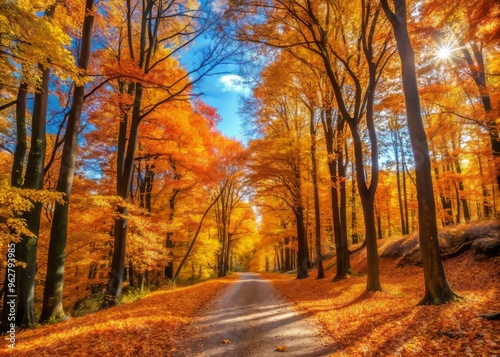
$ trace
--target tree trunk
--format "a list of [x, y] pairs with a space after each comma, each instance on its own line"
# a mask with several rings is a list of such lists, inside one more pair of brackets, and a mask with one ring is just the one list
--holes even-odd
[[129, 286], [132, 288], [136, 287], [135, 286], [135, 280], [134, 282], [135, 277], [135, 273], [133, 265], [133, 262], [130, 258], [129, 263], [128, 270], [128, 274]]
[[281, 272], [286, 272], [285, 261], [285, 256], [283, 243], [280, 243], [280, 247], [281, 263]]
[[353, 120], [348, 122], [354, 142], [355, 158], [356, 174], [358, 190], [361, 200], [363, 210], [363, 214], [365, 226], [365, 236], [367, 251], [367, 291], [378, 291], [382, 290], [380, 282], [379, 263], [376, 229], [374, 198], [376, 190], [378, 177], [378, 153], [376, 147], [376, 137], [370, 137], [372, 154], [372, 173], [370, 186], [368, 188], [365, 176], [364, 162], [362, 150], [361, 139], [359, 135], [358, 126]]
[[324, 272], [322, 260], [321, 249], [321, 228], [320, 205], [318, 187], [317, 171], [316, 154], [316, 132], [314, 116], [314, 112], [312, 109], [310, 112], [310, 128], [311, 142], [310, 146], [311, 150], [312, 174], [314, 197], [315, 225], [316, 240], [315, 241], [316, 254], [317, 272], [317, 279], [324, 279]]
[[[27, 134], [26, 127], [26, 105], [28, 85], [25, 83], [21, 83], [19, 87], [16, 103], [16, 146], [14, 154], [11, 176], [11, 186], [20, 188], [23, 184], [23, 172], [24, 164], [27, 148], [27, 143], [26, 138]], [[0, 329], [2, 331], [9, 331], [8, 316], [11, 306], [7, 303], [11, 300], [6, 298], [8, 294], [6, 292], [3, 301], [3, 310], [2, 321]], [[4, 279], [4, 285], [2, 291], [5, 292], [5, 290], [8, 285], [8, 280], [7, 267]], [[8, 257], [6, 257], [6, 261], [8, 261]], [[15, 309], [18, 306], [14, 306]]]
[[11, 176], [11, 186], [20, 188], [23, 184], [23, 171], [27, 148], [27, 144], [26, 139], [27, 135], [26, 124], [26, 109], [27, 93], [28, 87], [27, 83], [21, 83], [19, 87], [16, 103], [16, 148], [14, 154], [12, 171]]
[[[52, 319], [60, 319], [65, 317], [63, 306], [63, 287], [65, 260], [65, 254], [68, 226], [70, 197], [74, 175], [78, 144], [78, 136], [84, 99], [84, 85], [74, 87], [73, 100], [68, 119], [58, 180], [56, 190], [63, 193], [64, 204], [56, 203], [53, 218], [48, 254], [48, 261], [41, 318], [40, 322], [47, 322]], [[89, 62], [94, 18], [92, 14], [93, 0], [86, 0], [85, 17], [83, 25], [79, 64], [80, 69], [86, 70]]]
[[409, 234], [409, 213], [407, 195], [406, 174], [406, 163], [405, 152], [401, 135], [399, 135], [399, 143], [401, 151], [402, 165], [402, 173], [403, 195], [404, 206], [405, 220], [405, 227], [404, 234]]
[[[127, 217], [128, 209], [124, 206], [118, 205], [117, 210], [118, 216], [115, 220], [114, 241], [111, 269], [104, 300], [100, 308], [100, 310], [117, 305], [121, 296], [123, 279], [123, 273], [126, 251], [126, 244], [128, 219]], [[140, 111], [142, 99], [142, 85], [138, 82], [135, 87], [136, 91], [134, 100], [130, 133], [128, 141], [126, 157], [125, 157], [121, 182], [120, 182], [118, 195], [126, 202], [128, 200], [134, 171], [134, 163], [137, 146], [140, 118]]]
[[396, 181], [398, 196], [398, 200], [399, 208], [401, 223], [401, 231], [402, 235], [408, 234], [407, 230], [406, 232], [405, 219], [402, 193], [401, 186], [400, 172], [399, 151], [398, 132], [396, 130], [392, 133], [393, 139], [393, 148], [395, 156], [396, 172]]
[[285, 247], [285, 271], [290, 271], [291, 269], [291, 261], [290, 242], [290, 237], [289, 239], [288, 237], [284, 239]]
[[302, 279], [308, 277], [308, 261], [307, 238], [305, 234], [304, 217], [303, 208], [300, 204], [294, 211], [296, 220], [297, 230], [298, 246], [296, 267], [297, 275], [297, 279]]
[[481, 185], [483, 197], [483, 214], [486, 219], [490, 218], [490, 212], [489, 195], [484, 180], [482, 167], [482, 163], [481, 156], [478, 156], [479, 169], [482, 185]]
[[[36, 321], [34, 307], [34, 301], [36, 269], [37, 239], [39, 234], [42, 205], [39, 203], [34, 203], [34, 208], [30, 211], [23, 214], [22, 218], [26, 220], [27, 227], [34, 236], [23, 236], [21, 241], [15, 244], [16, 259], [27, 264], [24, 268], [21, 266], [16, 267], [16, 293], [11, 295], [17, 295], [16, 326], [31, 328], [36, 327]], [[48, 102], [48, 89], [50, 73], [50, 69], [39, 66], [42, 72], [42, 84], [35, 96], [32, 121], [32, 126], [31, 143], [23, 188], [39, 190], [43, 188], [44, 163], [46, 147], [46, 117]], [[4, 309], [2, 320], [2, 326], [8, 326], [7, 314], [10, 309]], [[4, 307], [8, 296], [7, 293], [4, 298]]]
[[407, 124], [410, 137], [411, 145], [415, 160], [417, 195], [419, 218], [419, 239], [424, 273], [425, 289], [424, 297], [419, 304], [440, 304], [452, 300], [457, 296], [451, 289], [446, 279], [439, 248], [435, 204], [431, 173], [431, 164], [426, 135], [422, 119], [415, 67], [414, 54], [409, 37], [406, 20], [406, 0], [393, 0], [395, 12], [391, 10], [387, 0], [381, 0], [382, 6], [394, 29], [398, 51], [402, 65], [403, 89], [407, 113]]
[[[337, 129], [337, 140], [335, 140], [335, 136], [333, 124], [333, 114], [331, 110], [322, 111], [322, 120], [326, 146], [328, 157], [328, 166], [331, 184], [330, 189], [333, 226], [333, 230], [337, 260], [335, 280], [344, 279], [349, 272], [350, 265], [349, 262], [349, 255], [347, 243], [345, 184], [345, 168], [341, 161], [343, 157], [342, 154], [342, 143], [340, 138], [343, 137], [344, 120], [338, 116]], [[340, 191], [340, 200], [339, 197], [339, 189]]]
[[[461, 201], [456, 204], [458, 205], [462, 204], [464, 219], [467, 224], [469, 222], [471, 218], [467, 200], [464, 193], [465, 192], [464, 185], [462, 179], [460, 179], [458, 183], [459, 195], [460, 200]], [[458, 159], [456, 159], [455, 164], [456, 171], [460, 176], [462, 175], [461, 171], [461, 167], [460, 163]], [[457, 222], [458, 224], [458, 220], [457, 218]]]
[[376, 204], [375, 206], [375, 210], [377, 225], [378, 239], [383, 239], [382, 218], [381, 220], [381, 218], [380, 211]]

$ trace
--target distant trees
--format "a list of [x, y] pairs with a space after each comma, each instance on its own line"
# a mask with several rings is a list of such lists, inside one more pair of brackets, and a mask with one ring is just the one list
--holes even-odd
[[[236, 47], [228, 44], [226, 34], [215, 30], [216, 14], [210, 7], [175, 1], [149, 2], [143, 7], [113, 1], [96, 6], [89, 0], [85, 4], [74, 2], [38, 4], [10, 2], [0, 5], [0, 65], [2, 69], [0, 106], [2, 170], [0, 180], [10, 180], [13, 187], [2, 198], [2, 205], [10, 204], [11, 197], [21, 197], [19, 203], [12, 202], [12, 208], [1, 212], [3, 248], [10, 240], [15, 246], [16, 280], [11, 295], [16, 295], [16, 324], [25, 327], [36, 326], [35, 281], [41, 281], [44, 289], [41, 323], [64, 318], [64, 296], [68, 290], [63, 283], [76, 277], [82, 281], [102, 280], [111, 263], [112, 272], [108, 286], [108, 298], [102, 306], [108, 306], [118, 302], [124, 279], [132, 286], [143, 286], [149, 282], [159, 283], [163, 267], [179, 262], [187, 247], [201, 197], [197, 185], [207, 188], [218, 182], [225, 167], [233, 164], [222, 146], [239, 145], [228, 139], [223, 140], [214, 127], [220, 119], [214, 109], [201, 102], [192, 91], [193, 84], [235, 52]], [[241, 222], [256, 219], [246, 208], [233, 220], [231, 246], [225, 248], [226, 259], [234, 259], [234, 266], [248, 266], [248, 252], [252, 249], [246, 238], [236, 236], [242, 232], [252, 237], [253, 224], [245, 223], [243, 231]], [[214, 227], [209, 225], [198, 237], [199, 250], [192, 246], [186, 259], [199, 269], [197, 276], [210, 277], [217, 269], [211, 266], [220, 243], [211, 241]], [[180, 64], [179, 55], [208, 29], [212, 29], [210, 42], [199, 46], [189, 67]], [[7, 327], [9, 309], [4, 307], [3, 328]], [[65, 195], [52, 194], [42, 189], [53, 189]], [[116, 244], [110, 241], [110, 233], [117, 238]], [[33, 110], [27, 103], [34, 97]], [[42, 247], [42, 254], [37, 256], [37, 246]], [[124, 238], [129, 227], [129, 242]], [[188, 213], [176, 216], [175, 211]]]
[[[418, 227], [423, 255], [431, 258], [425, 263], [426, 283], [432, 280], [422, 303], [440, 303], [455, 296], [447, 284], [440, 261], [437, 240], [437, 216], [442, 217], [442, 224], [446, 225], [476, 217], [491, 217], [490, 209], [498, 198], [498, 192], [489, 197], [488, 186], [492, 176], [485, 180], [485, 164], [489, 176], [495, 168], [492, 158], [475, 158], [465, 153], [475, 145], [469, 140], [463, 141], [460, 130], [469, 130], [466, 123], [476, 120], [473, 109], [477, 100], [469, 98], [471, 107], [453, 111], [461, 102], [456, 94], [457, 83], [441, 83], [439, 60], [419, 42], [418, 49], [427, 62], [414, 64], [413, 51], [406, 35], [403, 46], [400, 26], [406, 26], [406, 4], [401, 2], [360, 1], [356, 3], [300, 1], [284, 2], [278, 0], [264, 6], [260, 2], [246, 1], [231, 4], [227, 12], [239, 27], [239, 39], [266, 54], [272, 53], [255, 92], [261, 111], [255, 110], [255, 102], [250, 103], [249, 109], [256, 118], [252, 125], [262, 129], [256, 143], [271, 145], [276, 153], [289, 146], [279, 142], [290, 135], [284, 131], [277, 135], [272, 129], [284, 113], [290, 118], [307, 123], [309, 117], [319, 116], [324, 130], [319, 139], [315, 130], [302, 134], [302, 138], [310, 137], [311, 142], [325, 140], [326, 151], [318, 154], [323, 160], [318, 179], [324, 183], [326, 166], [329, 172], [328, 186], [331, 191], [331, 208], [321, 207], [313, 216], [321, 222], [316, 231], [333, 226], [337, 259], [337, 278], [344, 278], [349, 271], [347, 229], [351, 227], [352, 242], [357, 243], [358, 225], [362, 224], [365, 232], [363, 239], [367, 247], [368, 273], [367, 290], [379, 290], [377, 240], [393, 233], [397, 224], [402, 234], [409, 234]], [[294, 156], [302, 159], [300, 173], [302, 206], [314, 198], [303, 188], [317, 178], [312, 172], [314, 165], [305, 154], [316, 152], [316, 147], [301, 147]], [[466, 11], [472, 7], [462, 3], [457, 7], [442, 9], [444, 19], [474, 17], [469, 23], [481, 26], [492, 19], [477, 21], [488, 6], [485, 1], [472, 13]], [[406, 106], [402, 106], [404, 98], [398, 92], [399, 65], [394, 55], [396, 49], [391, 33], [395, 26], [396, 40], [403, 64]], [[265, 188], [258, 192], [265, 198], [269, 192], [276, 193], [284, 180], [267, 179]], [[422, 114], [418, 97], [417, 80], [421, 80], [425, 96]], [[421, 18], [413, 18], [412, 26], [429, 32]], [[352, 195], [348, 208], [346, 187], [350, 184], [351, 193], [357, 185], [358, 195]], [[262, 174], [272, 165], [267, 164], [251, 167]], [[480, 32], [494, 36], [491, 27], [480, 27]], [[277, 228], [283, 219], [280, 211], [275, 211]], [[407, 136], [412, 146], [413, 157], [406, 149]], [[275, 154], [273, 164], [278, 165], [285, 161]], [[443, 5], [431, 1], [425, 3], [434, 9]], [[481, 133], [479, 143], [484, 148], [486, 135]], [[445, 121], [464, 120], [456, 127]], [[324, 219], [322, 212], [330, 212], [332, 221]], [[433, 139], [433, 147], [427, 147], [427, 135]], [[471, 160], [480, 162], [476, 170], [470, 166]], [[435, 208], [434, 191], [441, 204]], [[477, 203], [473, 214], [471, 210], [471, 199]], [[320, 237], [323, 245], [331, 243], [324, 237]], [[314, 105], [308, 100], [312, 92], [315, 99]], [[480, 64], [472, 68], [472, 72], [484, 67]], [[272, 177], [279, 171], [275, 169], [266, 177]], [[384, 11], [388, 15], [392, 28], [383, 15]], [[264, 94], [268, 88], [274, 88], [272, 94]], [[409, 132], [404, 129], [405, 121], [409, 122]], [[298, 175], [286, 173], [289, 180]], [[380, 172], [380, 157], [385, 171]], [[254, 147], [257, 152], [269, 151]], [[477, 51], [477, 61], [483, 55]], [[360, 221], [358, 210], [364, 213]], [[308, 213], [302, 219], [308, 223]], [[315, 89], [307, 93], [305, 87]], [[491, 138], [492, 130], [485, 132]], [[468, 172], [464, 175], [464, 162]], [[444, 145], [436, 145], [442, 139]], [[490, 145], [494, 148], [498, 140]], [[279, 262], [280, 254], [274, 258]]]

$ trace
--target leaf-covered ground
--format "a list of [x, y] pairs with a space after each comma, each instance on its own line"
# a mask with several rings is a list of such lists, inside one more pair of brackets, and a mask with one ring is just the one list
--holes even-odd
[[[423, 268], [415, 267], [396, 268], [398, 260], [381, 259], [381, 281], [384, 292], [366, 293], [366, 277], [362, 276], [349, 278], [338, 282], [331, 282], [335, 269], [328, 270], [324, 280], [316, 280], [316, 271], [311, 271], [308, 279], [296, 280], [294, 275], [286, 274], [265, 274], [285, 296], [294, 301], [299, 309], [318, 319], [327, 334], [334, 339], [331, 356], [500, 356], [500, 321], [488, 321], [476, 315], [500, 311], [500, 257], [481, 262], [474, 261], [472, 251], [458, 257], [444, 262], [446, 274], [452, 288], [464, 299], [441, 306], [415, 306], [423, 296]], [[365, 267], [363, 254], [353, 257], [352, 266], [359, 271]]]
[[[381, 279], [384, 291], [375, 293], [365, 293], [365, 276], [354, 276], [340, 282], [331, 282], [335, 269], [326, 270], [327, 279], [316, 281], [314, 269], [308, 279], [296, 280], [294, 274], [264, 274], [286, 297], [296, 303], [298, 309], [317, 319], [323, 326], [328, 339], [333, 341], [331, 356], [500, 356], [500, 321], [490, 321], [477, 317], [478, 314], [500, 311], [500, 256], [484, 261], [475, 261], [471, 251], [444, 262], [447, 276], [452, 287], [464, 299], [442, 306], [416, 306], [423, 294], [423, 274], [421, 268], [413, 266], [400, 268], [396, 267], [399, 259], [380, 259]], [[186, 337], [185, 326], [192, 321], [201, 306], [215, 297], [223, 287], [237, 279], [237, 274], [226, 278], [214, 280], [188, 287], [166, 289], [155, 292], [138, 301], [121, 305], [115, 308], [32, 330], [18, 332], [16, 338], [16, 351], [9, 350], [5, 337], [0, 349], [0, 356], [168, 356], [174, 342]], [[357, 272], [365, 270], [365, 253], [359, 253], [352, 258], [352, 266]]]
[[192, 321], [197, 312], [202, 305], [214, 298], [225, 285], [237, 279], [237, 275], [232, 275], [226, 278], [218, 279], [183, 288], [172, 288], [157, 291], [138, 301], [120, 305], [114, 308], [51, 325], [38, 327], [38, 329], [18, 332], [16, 336], [16, 351], [8, 349], [8, 342], [5, 336], [0, 348], [0, 356], [70, 356], [113, 356], [166, 356], [172, 347], [172, 342], [182, 338], [184, 331], [183, 327]]

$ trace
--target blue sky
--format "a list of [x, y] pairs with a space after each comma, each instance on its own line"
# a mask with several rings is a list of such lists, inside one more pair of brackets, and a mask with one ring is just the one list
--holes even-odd
[[202, 94], [201, 99], [207, 104], [217, 109], [218, 112], [222, 119], [217, 128], [225, 135], [238, 140], [246, 144], [248, 140], [244, 135], [241, 118], [238, 114], [239, 106], [239, 98], [242, 96], [247, 96], [251, 95], [251, 91], [248, 86], [243, 83], [243, 78], [236, 74], [226, 73], [228, 74], [219, 74], [205, 77], [201, 82], [197, 84], [197, 88]]

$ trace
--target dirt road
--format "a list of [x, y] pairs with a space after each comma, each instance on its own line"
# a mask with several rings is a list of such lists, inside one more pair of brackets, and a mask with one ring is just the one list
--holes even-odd
[[[281, 298], [270, 282], [253, 273], [240, 273], [240, 280], [232, 284], [223, 292], [221, 296], [208, 306], [200, 317], [188, 329], [191, 339], [180, 342], [172, 356], [177, 357], [185, 356], [238, 357], [295, 356], [308, 357], [329, 355], [329, 349], [323, 345], [319, 328], [308, 321]], [[277, 351], [277, 346], [286, 346], [285, 350], [281, 353]]]

